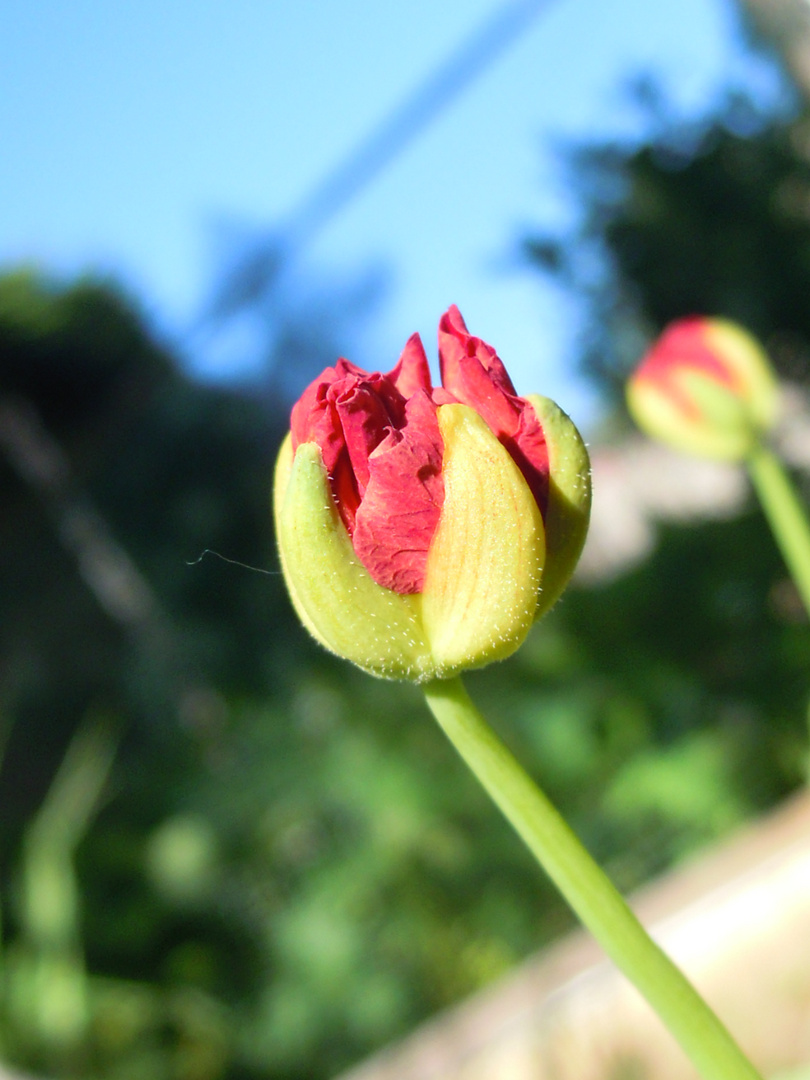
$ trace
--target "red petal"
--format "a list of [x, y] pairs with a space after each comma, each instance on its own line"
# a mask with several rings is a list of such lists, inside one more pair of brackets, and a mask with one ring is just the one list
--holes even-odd
[[444, 485], [441, 472], [443, 447], [436, 417], [436, 407], [425, 390], [419, 390], [406, 404], [406, 425], [400, 431], [393, 431], [369, 457], [369, 480], [357, 514], [353, 542], [355, 552], [376, 583], [402, 594], [422, 592], [428, 552], [438, 521], [444, 497]]
[[342, 359], [312, 382], [293, 409], [291, 421], [293, 449], [304, 442], [314, 442], [320, 447], [336, 504], [359, 558], [378, 583], [401, 593], [418, 593], [423, 587], [428, 550], [437, 525], [445, 491], [441, 473], [442, 449], [427, 359], [419, 336], [413, 334], [391, 374], [369, 373]]
[[439, 352], [443, 386], [460, 402], [475, 409], [509, 452], [521, 470], [544, 514], [547, 502], [549, 461], [545, 437], [534, 410], [528, 402], [516, 394], [512, 382], [494, 349], [480, 339], [469, 334], [458, 308], [453, 304], [441, 319], [439, 327]]
[[394, 426], [385, 402], [368, 383], [348, 380], [346, 384], [337, 384], [330, 389], [330, 397], [334, 400], [335, 408], [361, 499], [369, 479], [369, 456]]
[[736, 372], [728, 366], [706, 340], [707, 320], [700, 316], [691, 316], [679, 320], [669, 325], [643, 359], [637, 373], [637, 377], [654, 379], [663, 383], [668, 383], [671, 370], [678, 367], [688, 367], [702, 371], [719, 382], [735, 390], [740, 389], [740, 381]]
[[402, 396], [407, 399], [413, 396], [418, 390], [422, 389], [430, 393], [432, 386], [428, 360], [419, 334], [415, 333], [409, 339], [397, 363], [388, 376]]
[[338, 509], [349, 533], [353, 532], [356, 512], [360, 496], [336, 401], [343, 394], [348, 394], [366, 372], [341, 358], [335, 366], [325, 369], [306, 389], [291, 411], [291, 430], [293, 451], [302, 443], [313, 442], [319, 446]]

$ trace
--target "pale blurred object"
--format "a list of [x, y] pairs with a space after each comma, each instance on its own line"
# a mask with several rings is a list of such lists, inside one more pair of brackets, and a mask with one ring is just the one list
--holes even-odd
[[810, 2], [806, 0], [741, 0], [740, 6], [748, 13], [758, 31], [776, 47], [783, 57], [787, 68], [805, 97], [810, 98]]
[[740, 466], [690, 458], [640, 437], [634, 437], [620, 446], [598, 449], [592, 453], [593, 501], [589, 534], [575, 577], [576, 581], [589, 584], [609, 580], [630, 569], [650, 554], [655, 546], [656, 522], [684, 522], [729, 518], [738, 512], [745, 498], [746, 484], [744, 471]]
[[[592, 448], [593, 501], [589, 534], [574, 580], [586, 585], [610, 580], [631, 569], [654, 551], [657, 523], [684, 523], [730, 519], [742, 511], [750, 489], [743, 466], [709, 461], [680, 454], [640, 436], [632, 436], [619, 445]], [[773, 436], [774, 447], [788, 465], [810, 475], [810, 404], [806, 390], [790, 383], [781, 387], [780, 420]]]
[[[659, 943], [678, 961], [771, 1080], [800, 1080], [810, 1056], [810, 840], [810, 798], [804, 792], [761, 821], [691, 863], [651, 884], [635, 897], [632, 905]], [[342, 1080], [602, 1080], [621, 1077], [654, 1080], [698, 1080], [697, 1074], [649, 1008], [581, 930], [536, 955], [506, 979], [425, 1026], [406, 1039], [343, 1075]]]

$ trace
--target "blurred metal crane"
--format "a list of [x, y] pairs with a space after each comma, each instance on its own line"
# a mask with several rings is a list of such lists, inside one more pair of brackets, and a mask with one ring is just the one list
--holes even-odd
[[448, 106], [491, 66], [549, 4], [551, 0], [508, 0], [468, 37], [386, 117], [351, 149], [277, 226], [265, 231], [242, 248], [221, 285], [208, 315], [213, 320], [225, 319], [266, 298], [282, 269], [314, 235], [381, 172]]

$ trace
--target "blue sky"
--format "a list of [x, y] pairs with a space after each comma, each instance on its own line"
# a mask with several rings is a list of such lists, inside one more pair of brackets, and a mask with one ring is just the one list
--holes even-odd
[[[94, 270], [114, 275], [134, 293], [161, 333], [178, 344], [195, 370], [220, 377], [244, 373], [251, 351], [203, 344], [192, 332], [215, 278], [217, 242], [223, 223], [267, 229], [282, 220], [344, 155], [501, 5], [497, 0], [417, 0], [387, 7], [367, 0], [232, 0], [228, 3], [143, 0], [137, 4], [109, 5], [92, 0], [8, 0], [0, 14], [0, 266], [32, 261], [58, 273]], [[575, 310], [540, 278], [515, 264], [511, 254], [527, 227], [560, 225], [573, 209], [557, 169], [554, 147], [562, 140], [638, 132], [640, 121], [622, 90], [631, 74], [653, 72], [683, 116], [700, 114], [731, 83], [767, 90], [768, 80], [741, 47], [734, 6], [725, 0], [551, 0], [520, 38], [315, 237], [298, 262], [301, 279], [341, 281], [375, 262], [388, 268], [389, 285], [350, 357], [367, 367], [390, 368], [409, 333], [419, 329], [432, 355], [439, 315], [452, 302], [458, 303], [472, 331], [495, 344], [521, 392], [546, 392], [587, 421], [593, 402], [571, 373]]]

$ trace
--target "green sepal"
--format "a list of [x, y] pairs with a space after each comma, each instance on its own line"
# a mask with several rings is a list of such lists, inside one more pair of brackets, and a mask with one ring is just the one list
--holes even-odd
[[315, 443], [300, 444], [293, 457], [289, 435], [279, 454], [275, 475], [274, 502], [277, 538], [284, 575], [294, 607], [305, 626], [322, 645], [370, 673], [387, 678], [418, 680], [435, 675], [435, 669], [420, 622], [420, 597], [399, 594], [376, 584], [356, 557], [349, 536], [334, 503], [320, 451]]
[[583, 549], [589, 525], [592, 493], [590, 460], [586, 446], [573, 422], [551, 399], [531, 393], [526, 397], [536, 411], [545, 436], [549, 455], [549, 496], [545, 515], [546, 559], [535, 618], [541, 617], [556, 603], [569, 581]]

